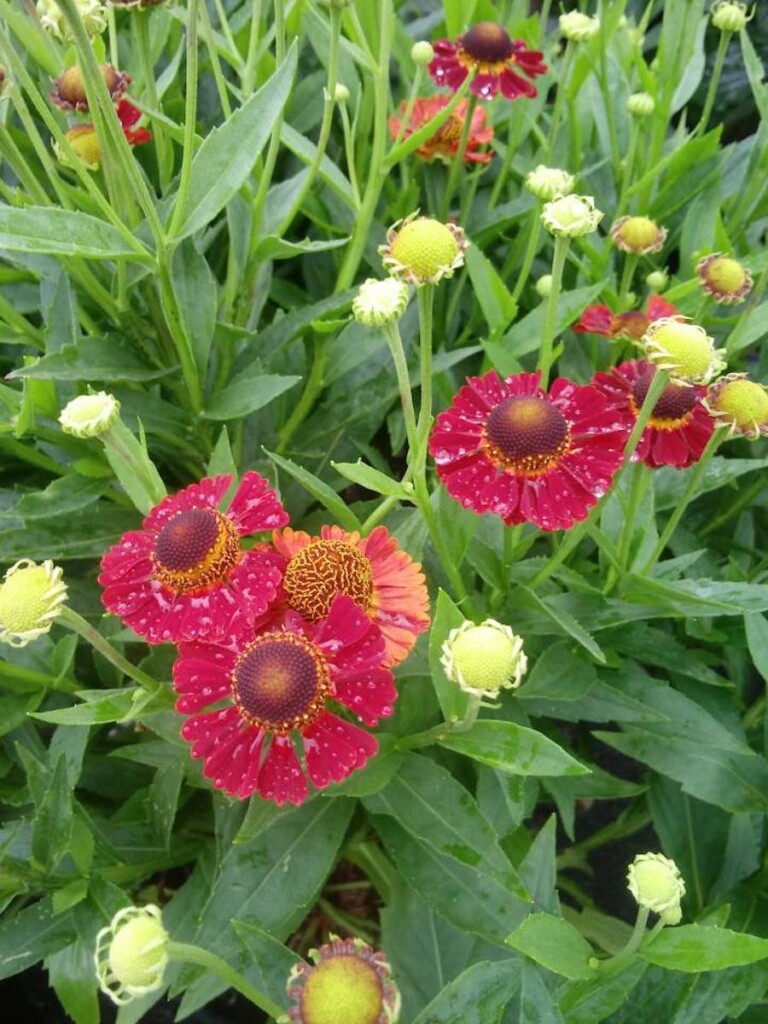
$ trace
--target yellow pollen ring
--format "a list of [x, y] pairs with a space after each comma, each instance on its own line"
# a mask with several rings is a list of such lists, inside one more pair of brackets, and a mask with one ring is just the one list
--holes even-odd
[[[185, 594], [203, 590], [228, 578], [230, 574], [242, 557], [243, 552], [240, 546], [240, 539], [235, 526], [228, 517], [217, 511], [210, 509], [205, 511], [216, 517], [216, 536], [211, 546], [198, 563], [189, 568], [175, 569], [162, 563], [153, 551], [152, 558], [155, 578], [169, 590], [177, 594]], [[187, 513], [182, 513], [167, 526], [171, 525]]]

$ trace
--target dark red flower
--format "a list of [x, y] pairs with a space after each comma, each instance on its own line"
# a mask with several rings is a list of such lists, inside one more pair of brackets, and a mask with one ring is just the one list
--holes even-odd
[[145, 128], [134, 129], [133, 125], [137, 123], [142, 115], [141, 111], [127, 100], [123, 98], [117, 103], [116, 112], [126, 138], [131, 145], [139, 145], [151, 141], [152, 137], [151, 133]]
[[631, 416], [621, 413], [594, 387], [577, 385], [565, 379], [555, 380], [548, 395], [539, 386], [539, 374], [522, 373], [501, 380], [494, 370], [481, 377], [470, 378], [448, 409], [438, 416], [429, 444], [439, 475], [451, 496], [478, 513], [498, 513], [508, 525], [529, 521], [544, 530], [567, 529], [584, 517], [609, 486], [623, 459], [624, 446], [631, 428]]
[[198, 639], [222, 639], [262, 616], [277, 593], [281, 575], [273, 553], [262, 546], [245, 552], [240, 545], [240, 537], [286, 525], [288, 517], [273, 489], [257, 472], [246, 472], [225, 513], [218, 509], [233, 479], [228, 475], [205, 479], [159, 502], [144, 521], [142, 530], [128, 532], [103, 556], [99, 581], [105, 589], [102, 598], [104, 606], [150, 643]]
[[[665, 389], [655, 406], [652, 415], [636, 449], [637, 457], [652, 469], [666, 465], [684, 469], [699, 460], [714, 430], [715, 423], [702, 402], [708, 388], [696, 385], [680, 385], [672, 381]], [[591, 383], [606, 396], [621, 414], [628, 413], [636, 419], [656, 370], [653, 365], [642, 360], [626, 361], [608, 373], [597, 373]]]
[[635, 310], [615, 315], [607, 305], [595, 305], [587, 308], [576, 325], [572, 329], [579, 333], [588, 332], [613, 338], [639, 341], [646, 332], [650, 323], [665, 317], [680, 316], [679, 310], [658, 295], [654, 294], [649, 298], [645, 311]]
[[[378, 751], [378, 743], [371, 734], [328, 710], [329, 701], [343, 706], [369, 727], [391, 714], [397, 693], [390, 670], [384, 667], [385, 646], [381, 631], [349, 596], [337, 595], [327, 617], [314, 625], [291, 611], [280, 628], [259, 633], [245, 632], [225, 644], [183, 643], [173, 673], [178, 712], [189, 716], [182, 727], [181, 736], [192, 744], [192, 756], [204, 760], [203, 772], [216, 787], [244, 800], [256, 790], [264, 799], [299, 804], [308, 796], [307, 775], [317, 789], [341, 781]], [[303, 756], [298, 755], [292, 735], [300, 736]]]
[[434, 43], [435, 56], [429, 66], [429, 73], [435, 82], [456, 92], [471, 71], [477, 72], [469, 89], [481, 99], [492, 99], [500, 92], [510, 101], [522, 96], [532, 98], [537, 95], [536, 86], [516, 72], [520, 71], [532, 79], [547, 72], [542, 52], [529, 50], [523, 40], [513, 40], [503, 27], [494, 22], [487, 21], [476, 24], [455, 42], [440, 40]]

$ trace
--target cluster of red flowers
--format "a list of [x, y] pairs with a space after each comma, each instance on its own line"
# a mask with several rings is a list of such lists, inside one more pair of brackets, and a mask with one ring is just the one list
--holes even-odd
[[[539, 387], [539, 374], [520, 373], [501, 380], [495, 370], [468, 380], [449, 408], [438, 416], [429, 445], [439, 475], [451, 496], [478, 513], [496, 513], [509, 525], [527, 521], [544, 530], [568, 529], [584, 518], [609, 487], [624, 460], [625, 447], [656, 370], [653, 364], [637, 359], [623, 363], [608, 373], [596, 373], [589, 385], [581, 386], [563, 378], [555, 381], [548, 394]], [[685, 468], [700, 458], [714, 430], [714, 422], [703, 403], [706, 388], [669, 383], [655, 405], [637, 448], [637, 457], [653, 469], [664, 465]]]
[[[115, 106], [116, 112], [126, 139], [131, 146], [140, 145], [151, 141], [153, 135], [145, 128], [135, 126], [142, 116], [142, 112], [123, 95], [133, 79], [129, 74], [117, 71], [111, 63], [99, 66], [104, 83]], [[87, 113], [89, 109], [83, 78], [79, 67], [73, 65], [60, 74], [54, 82], [50, 97], [53, 103], [61, 109], [68, 112]], [[93, 155], [97, 154], [98, 146], [94, 125], [87, 123], [74, 125], [67, 133], [67, 138], [81, 156], [89, 153], [88, 145], [93, 149]]]
[[[428, 597], [421, 569], [381, 526], [366, 537], [326, 525], [316, 537], [287, 528], [288, 517], [274, 490], [257, 472], [246, 472], [225, 510], [221, 510], [233, 479], [227, 475], [204, 479], [165, 499], [148, 514], [141, 530], [129, 532], [103, 556], [100, 575], [104, 605], [150, 643], [174, 642], [179, 655], [172, 671], [178, 711], [187, 717], [181, 730], [214, 786], [242, 799], [254, 793], [278, 803], [301, 803], [308, 795], [307, 777], [317, 789], [342, 780], [378, 751], [377, 739], [344, 716], [346, 711], [370, 728], [392, 713], [397, 694], [391, 669], [408, 655], [419, 634], [429, 628]], [[271, 530], [271, 537], [244, 549], [241, 538]]]

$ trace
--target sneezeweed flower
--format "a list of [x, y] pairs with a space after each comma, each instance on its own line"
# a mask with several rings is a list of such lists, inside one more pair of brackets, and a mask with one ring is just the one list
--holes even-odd
[[116, 913], [109, 925], [98, 933], [94, 958], [96, 973], [100, 988], [116, 1005], [124, 1005], [139, 997], [162, 987], [166, 968], [169, 962], [168, 949], [169, 937], [162, 924], [161, 912], [157, 906], [149, 905], [142, 907], [129, 906]]
[[[346, 595], [336, 596], [326, 617], [314, 624], [294, 613], [286, 615], [281, 628], [254, 633], [250, 628], [221, 644], [181, 643], [173, 672], [177, 711], [188, 716], [182, 727], [181, 736], [192, 744], [192, 757], [204, 759], [203, 773], [217, 788], [244, 800], [256, 790], [263, 799], [300, 804], [308, 797], [307, 775], [317, 789], [342, 780], [376, 753], [379, 745], [371, 734], [329, 710], [331, 700], [352, 712], [364, 725], [375, 726], [381, 718], [391, 716], [397, 695], [391, 671], [384, 666], [385, 644], [378, 626]], [[303, 762], [297, 754], [291, 734], [298, 734], [302, 742]]]
[[627, 111], [634, 116], [640, 118], [645, 118], [651, 116], [655, 109], [655, 100], [648, 92], [638, 92], [630, 95], [627, 100], [626, 105]]
[[580, 42], [591, 40], [600, 32], [600, 22], [598, 18], [578, 11], [570, 11], [559, 16], [559, 27], [561, 32], [566, 39]]
[[543, 226], [554, 235], [565, 237], [579, 237], [594, 231], [604, 216], [603, 212], [597, 209], [591, 196], [566, 195], [557, 197], [544, 205], [541, 215]]
[[[461, 100], [440, 128], [417, 149], [418, 154], [428, 160], [439, 159], [450, 164], [458, 153], [468, 109], [468, 101]], [[402, 130], [402, 117], [408, 105], [407, 100], [400, 104], [399, 116], [392, 116], [389, 120], [389, 131], [393, 140], [401, 136], [406, 139], [435, 117], [451, 100], [447, 95], [416, 99], [406, 128]], [[482, 108], [474, 108], [470, 129], [463, 160], [467, 164], [490, 163], [494, 153], [480, 150], [485, 146], [493, 139], [494, 129], [486, 123], [486, 111]]]
[[287, 528], [273, 533], [273, 545], [280, 559], [283, 611], [292, 610], [310, 622], [318, 622], [328, 614], [336, 596], [342, 594], [351, 598], [381, 630], [386, 648], [386, 665], [398, 664], [406, 658], [420, 634], [428, 629], [430, 622], [428, 593], [420, 564], [413, 561], [383, 526], [376, 527], [367, 537], [327, 525], [321, 528], [320, 537]]
[[659, 226], [651, 219], [643, 216], [627, 216], [619, 218], [612, 226], [610, 232], [615, 245], [624, 252], [636, 254], [646, 254], [659, 251], [663, 248], [667, 235], [667, 230]]
[[28, 559], [22, 559], [7, 570], [0, 586], [0, 642], [16, 647], [21, 647], [49, 632], [67, 597], [67, 588], [62, 578], [62, 569], [49, 560], [37, 564]]
[[687, 322], [680, 317], [665, 317], [652, 322], [638, 344], [644, 352], [645, 358], [667, 372], [672, 379], [691, 384], [707, 384], [720, 374], [726, 365], [721, 356], [724, 350], [716, 350], [712, 339], [702, 327]]
[[755, 441], [762, 436], [768, 436], [768, 395], [765, 386], [750, 380], [746, 374], [735, 373], [724, 376], [710, 386], [706, 404], [710, 412], [719, 425], [728, 426], [730, 436], [739, 435]]
[[445, 86], [456, 92], [471, 72], [475, 74], [469, 90], [483, 100], [493, 99], [500, 91], [505, 98], [513, 100], [523, 96], [534, 98], [537, 94], [536, 86], [516, 72], [521, 72], [531, 80], [547, 72], [541, 51], [530, 51], [522, 39], [513, 40], [502, 26], [494, 22], [478, 22], [455, 42], [440, 40], [434, 44], [435, 56], [429, 66], [429, 74], [439, 86]]
[[[705, 387], [669, 382], [654, 406], [651, 416], [637, 446], [636, 456], [652, 469], [667, 465], [679, 468], [688, 467], [700, 459], [714, 430], [714, 423], [703, 403], [706, 393]], [[597, 373], [591, 383], [608, 398], [622, 415], [638, 416], [657, 368], [649, 363], [638, 360], [625, 362], [606, 373]]]
[[408, 286], [395, 278], [390, 277], [383, 280], [368, 279], [360, 285], [358, 292], [352, 303], [353, 315], [358, 322], [370, 326], [380, 327], [393, 321], [400, 319], [408, 303]]
[[285, 525], [289, 519], [275, 492], [258, 472], [248, 471], [244, 475], [225, 513], [218, 510], [233, 480], [229, 474], [206, 479], [162, 500], [145, 518], [142, 529], [126, 533], [102, 558], [99, 581], [104, 588], [103, 605], [151, 644], [207, 637], [214, 640], [226, 636], [243, 621], [248, 625], [264, 613], [277, 592], [280, 576], [273, 557], [261, 547], [243, 551], [239, 540], [243, 536]]
[[[65, 137], [80, 161], [90, 170], [98, 170], [101, 164], [102, 155], [95, 127], [91, 124], [75, 125], [65, 133]], [[124, 98], [119, 100], [116, 109], [117, 115], [128, 143], [133, 146], [151, 141], [152, 135], [147, 129], [133, 127], [141, 117], [141, 111]], [[66, 166], [71, 166], [68, 154], [58, 144], [54, 143], [54, 152], [61, 163]]]
[[501, 689], [513, 689], [519, 687], [527, 670], [527, 658], [523, 650], [523, 640], [508, 626], [490, 618], [478, 624], [468, 621], [450, 632], [441, 649], [441, 664], [449, 679], [457, 683], [462, 691], [478, 697], [496, 697]]
[[392, 226], [387, 233], [387, 243], [379, 248], [385, 266], [391, 275], [418, 287], [429, 283], [435, 284], [445, 277], [451, 277], [456, 270], [464, 264], [464, 254], [468, 244], [463, 230], [453, 223], [444, 224], [439, 221], [414, 214]]
[[750, 272], [737, 261], [720, 253], [715, 253], [702, 258], [696, 266], [696, 273], [706, 293], [719, 303], [726, 304], [735, 304], [741, 302], [750, 292], [753, 282]]
[[572, 330], [577, 333], [592, 333], [616, 339], [639, 341], [646, 332], [650, 324], [662, 318], [669, 318], [679, 315], [679, 311], [671, 304], [657, 295], [651, 295], [647, 303], [645, 311], [633, 310], [615, 315], [607, 305], [601, 304], [588, 307]]
[[568, 172], [557, 168], [551, 168], [543, 165], [539, 165], [527, 174], [524, 182], [525, 186], [533, 195], [542, 200], [549, 202], [557, 196], [566, 196], [572, 192], [575, 182], [575, 177]]
[[[43, 29], [61, 39], [69, 41], [73, 38], [67, 21], [64, 17], [60, 8], [55, 0], [38, 0], [36, 9]], [[95, 36], [101, 34], [107, 26], [106, 7], [98, 0], [75, 0], [75, 4], [84, 27], [89, 36]]]
[[748, 4], [735, 0], [715, 0], [710, 9], [712, 25], [724, 32], [739, 32], [743, 30], [748, 22], [754, 15], [754, 9], [748, 14]]
[[622, 418], [597, 389], [558, 379], [547, 394], [539, 386], [539, 374], [522, 373], [501, 380], [494, 370], [468, 380], [449, 408], [438, 416], [429, 444], [439, 476], [453, 498], [477, 512], [499, 514], [508, 525], [529, 521], [544, 530], [568, 529], [584, 518], [609, 486], [623, 459], [623, 449], [632, 424], [629, 417]]
[[391, 976], [391, 967], [383, 953], [376, 951], [357, 937], [343, 940], [331, 934], [329, 943], [309, 952], [314, 965], [301, 962], [293, 967], [287, 985], [287, 993], [293, 1004], [281, 1020], [281, 1024], [398, 1024], [402, 1000], [399, 991]]
[[96, 393], [79, 396], [69, 402], [60, 413], [59, 420], [63, 432], [82, 438], [97, 437], [106, 432], [119, 417], [120, 403], [113, 395], [101, 391]]
[[[50, 95], [52, 102], [61, 109], [69, 111], [87, 112], [89, 108], [84, 83], [80, 69], [77, 65], [73, 65], [60, 74], [53, 82], [53, 89]], [[102, 64], [99, 69], [111, 99], [115, 102], [121, 98], [132, 80], [130, 74], [119, 72], [110, 64]]]
[[675, 862], [661, 854], [655, 853], [646, 853], [637, 855], [629, 867], [627, 878], [629, 890], [640, 907], [660, 914], [666, 924], [678, 924], [682, 916], [680, 902], [686, 891], [685, 883]]

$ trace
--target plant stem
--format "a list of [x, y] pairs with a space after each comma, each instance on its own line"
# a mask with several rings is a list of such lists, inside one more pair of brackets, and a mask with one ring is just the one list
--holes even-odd
[[291, 415], [279, 432], [275, 449], [278, 454], [283, 454], [295, 433], [305, 420], [311, 411], [324, 385], [325, 373], [328, 355], [328, 344], [322, 340], [315, 340], [310, 371], [300, 398]]
[[623, 957], [634, 954], [640, 946], [645, 936], [647, 923], [650, 911], [648, 907], [639, 907], [634, 929], [626, 946], [618, 955]]
[[409, 447], [409, 461], [414, 458], [419, 437], [408, 368], [399, 327], [397, 321], [389, 321], [382, 329], [390, 351], [395, 368], [403, 413], [407, 440]]
[[169, 231], [171, 238], [176, 236], [183, 221], [191, 179], [191, 171], [195, 150], [195, 139], [198, 80], [198, 17], [200, 0], [189, 0], [186, 21], [186, 70], [184, 135], [180, 176]]
[[635, 253], [626, 253], [620, 285], [618, 300], [618, 308], [621, 313], [628, 304], [628, 297], [635, 271], [639, 261], [639, 255]]
[[552, 156], [563, 108], [566, 98], [567, 86], [574, 54], [574, 47], [572, 41], [568, 39], [561, 67], [561, 73], [558, 81], [555, 102], [547, 141], [546, 152], [550, 159]]
[[149, 690], [157, 690], [159, 682], [132, 664], [116, 650], [110, 642], [105, 638], [81, 616], [69, 607], [64, 606], [58, 616], [55, 622], [66, 627], [86, 640], [94, 649], [119, 670], [143, 687]]
[[722, 31], [705, 101], [701, 117], [693, 133], [693, 136], [703, 134], [706, 130], [709, 122], [723, 69], [728, 47], [732, 33], [727, 31]]
[[216, 975], [270, 1017], [276, 1020], [282, 1017], [285, 1008], [275, 1003], [266, 995], [249, 982], [227, 962], [215, 954], [194, 945], [170, 941], [167, 948], [169, 959], [199, 966]]
[[[154, 109], [162, 113], [162, 109], [155, 78], [149, 29], [149, 11], [139, 9], [133, 15], [131, 22], [143, 80], [150, 106]], [[166, 193], [171, 176], [173, 167], [173, 155], [164, 125], [158, 119], [153, 126], [153, 133], [157, 160], [160, 188], [161, 193]]]
[[448, 178], [440, 210], [440, 218], [444, 222], [447, 218], [463, 166], [471, 131], [472, 122], [478, 99], [477, 95], [471, 92], [468, 101], [464, 121], [457, 151], [450, 165]]
[[[528, 238], [522, 264], [519, 271], [517, 281], [512, 292], [512, 300], [517, 303], [530, 273], [539, 245], [542, 227], [540, 213], [540, 205], [536, 203], [531, 212], [531, 218], [528, 229]], [[502, 274], [502, 279], [506, 279], [511, 269], [505, 264]]]
[[552, 269], [552, 281], [551, 290], [547, 300], [540, 350], [539, 367], [541, 374], [540, 388], [547, 390], [551, 365], [557, 313], [557, 306], [561, 288], [563, 272], [571, 239], [567, 236], [558, 236], [555, 240]]

